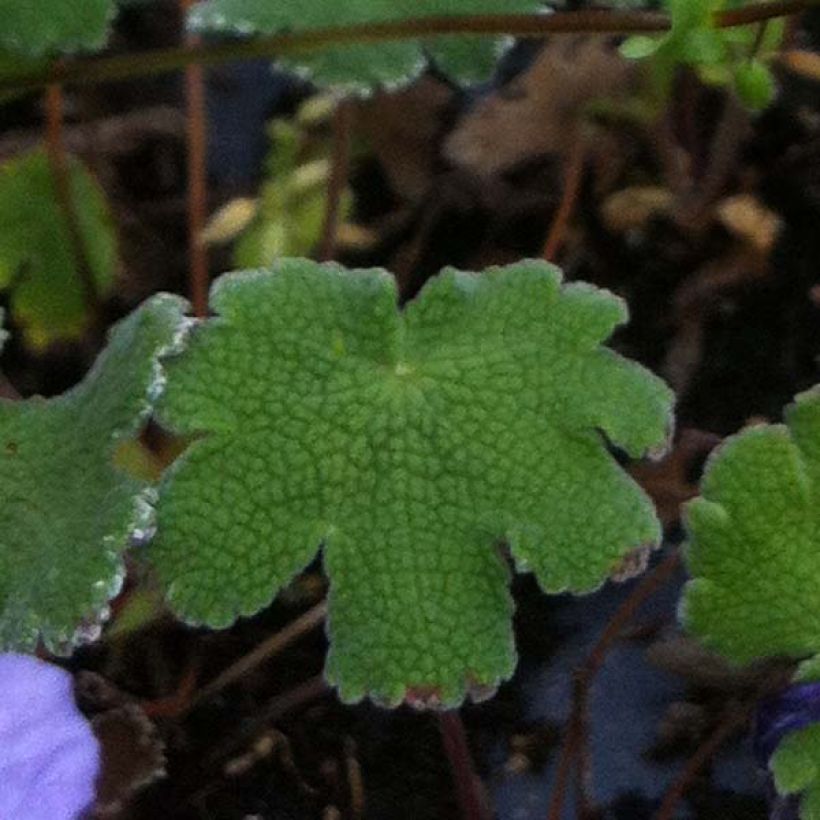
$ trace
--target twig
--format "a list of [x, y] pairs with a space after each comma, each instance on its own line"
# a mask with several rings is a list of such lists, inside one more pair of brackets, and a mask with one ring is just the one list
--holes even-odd
[[332, 161], [326, 196], [325, 211], [318, 256], [320, 261], [330, 261], [335, 255], [337, 234], [340, 216], [341, 201], [349, 179], [351, 142], [353, 118], [353, 107], [348, 99], [342, 99], [337, 102], [333, 117], [332, 128], [333, 138]]
[[[175, 72], [190, 64], [215, 65], [239, 60], [263, 58], [309, 52], [329, 47], [354, 43], [373, 43], [461, 34], [506, 35], [532, 39], [560, 33], [590, 33], [613, 34], [657, 33], [669, 30], [670, 20], [665, 14], [646, 11], [585, 10], [550, 14], [513, 15], [509, 14], [446, 16], [322, 28], [290, 34], [280, 34], [251, 40], [205, 43], [196, 45], [101, 57], [83, 58], [51, 64], [45, 68], [19, 74], [0, 82], [0, 92], [12, 90], [35, 90], [54, 82], [91, 84]], [[817, 5], [820, 0], [774, 0], [716, 13], [715, 22], [719, 28], [730, 28], [798, 14]]]
[[[571, 712], [564, 738], [548, 812], [548, 820], [561, 820], [562, 811], [573, 766], [577, 758], [585, 759], [582, 749], [586, 746], [586, 720], [588, 697], [593, 680], [602, 666], [612, 645], [618, 641], [625, 627], [637, 612], [641, 605], [667, 582], [677, 569], [680, 563], [679, 552], [673, 552], [644, 577], [625, 601], [616, 610], [596, 643], [584, 661], [574, 674]], [[580, 779], [582, 786], [590, 779], [588, 772], [582, 772]], [[584, 802], [588, 802], [585, 795]]]
[[366, 806], [365, 791], [361, 765], [358, 759], [356, 744], [352, 737], [346, 737], [344, 747], [345, 766], [350, 797], [350, 812], [352, 820], [363, 820]]
[[[209, 281], [207, 245], [201, 239], [207, 220], [208, 201], [207, 186], [207, 148], [206, 91], [203, 66], [197, 63], [191, 63], [185, 69], [188, 194], [189, 272], [189, 289], [194, 315], [200, 319], [208, 315], [208, 287]], [[195, 0], [179, 0], [183, 17]], [[189, 35], [186, 39], [187, 44], [195, 49], [200, 45], [198, 39]]]
[[680, 224], [690, 227], [696, 227], [703, 222], [712, 218], [710, 207], [722, 194], [737, 165], [741, 145], [751, 132], [751, 121], [748, 113], [734, 96], [730, 94], [725, 98], [723, 111], [712, 138], [709, 154], [709, 161], [691, 193], [682, 197], [682, 201], [678, 208], [677, 218]]
[[566, 163], [562, 196], [558, 209], [554, 217], [545, 242], [542, 257], [547, 261], [554, 262], [565, 241], [568, 226], [577, 204], [579, 198], [583, 176], [586, 152], [585, 141], [583, 135], [579, 133], [571, 149]]
[[445, 752], [451, 768], [457, 800], [462, 820], [491, 820], [488, 797], [478, 775], [475, 770], [462, 718], [458, 710], [448, 710], [437, 714], [439, 727]]
[[239, 727], [239, 731], [231, 737], [223, 748], [210, 756], [206, 762], [210, 765], [221, 758], [229, 755], [242, 748], [259, 734], [261, 727], [277, 722], [287, 715], [328, 694], [331, 690], [321, 673], [268, 701], [268, 703], [255, 713], [254, 717]]
[[758, 702], [765, 696], [783, 687], [790, 680], [793, 668], [776, 670], [759, 685], [751, 696], [740, 702], [732, 701], [726, 707], [722, 718], [711, 733], [695, 751], [680, 774], [675, 779], [666, 792], [654, 820], [674, 820], [675, 811], [686, 792], [700, 771], [732, 735], [748, 723]]
[[266, 640], [261, 643], [253, 650], [239, 659], [198, 691], [191, 700], [189, 709], [208, 699], [246, 674], [257, 666], [275, 656], [321, 623], [327, 614], [327, 603], [322, 601]]
[[100, 306], [100, 301], [97, 285], [76, 209], [70, 171], [63, 145], [63, 99], [62, 90], [59, 85], [49, 85], [46, 90], [45, 100], [46, 122], [46, 141], [47, 151], [57, 203], [61, 213], [68, 238], [75, 267], [87, 309], [93, 318], [97, 316]]

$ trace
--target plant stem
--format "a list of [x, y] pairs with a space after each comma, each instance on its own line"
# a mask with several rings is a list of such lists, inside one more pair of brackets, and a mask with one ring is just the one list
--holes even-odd
[[[612, 34], [659, 33], [669, 30], [670, 20], [666, 15], [647, 11], [584, 10], [546, 15], [540, 14], [521, 15], [497, 14], [431, 17], [315, 29], [292, 34], [282, 34], [246, 40], [207, 43], [189, 46], [102, 57], [83, 58], [55, 63], [0, 82], [0, 91], [39, 89], [54, 82], [91, 84], [177, 71], [192, 63], [211, 65], [246, 59], [278, 57], [282, 55], [315, 51], [326, 47], [354, 43], [371, 43], [459, 34], [506, 35], [532, 39], [560, 33], [601, 33]], [[773, 0], [715, 14], [716, 26], [723, 28], [735, 27], [798, 14], [818, 4], [820, 0]]]
[[491, 820], [489, 801], [482, 783], [475, 770], [462, 718], [458, 710], [450, 710], [438, 713], [438, 723], [445, 752], [450, 764], [458, 804], [462, 820]]
[[80, 282], [86, 307], [93, 320], [97, 317], [100, 306], [100, 300], [94, 273], [90, 261], [75, 204], [70, 171], [63, 145], [63, 98], [61, 86], [55, 84], [47, 86], [45, 97], [46, 125], [46, 147], [53, 180], [57, 205], [61, 213], [69, 242], [76, 272]]
[[741, 730], [751, 719], [757, 703], [765, 696], [786, 685], [791, 678], [794, 667], [778, 668], [768, 675], [749, 697], [741, 701], [733, 700], [726, 707], [721, 718], [712, 732], [696, 750], [689, 759], [683, 770], [676, 778], [666, 792], [654, 820], [674, 820], [677, 807], [695, 778], [703, 767], [735, 733]]
[[[207, 246], [201, 239], [207, 220], [208, 201], [207, 186], [207, 141], [206, 90], [203, 66], [194, 62], [185, 67], [186, 125], [188, 192], [189, 276], [189, 291], [194, 314], [198, 319], [208, 316], [208, 291], [209, 279]], [[199, 39], [188, 35], [185, 43], [195, 51], [200, 45]], [[180, 7], [183, 17], [195, 0], [180, 0]]]
[[333, 117], [332, 128], [333, 140], [331, 168], [328, 183], [324, 218], [318, 254], [319, 261], [329, 261], [335, 257], [336, 245], [342, 198], [349, 179], [351, 142], [353, 121], [353, 107], [349, 99], [342, 99], [337, 102]]
[[[565, 734], [549, 807], [548, 820], [561, 820], [564, 803], [573, 766], [578, 758], [584, 759], [583, 750], [586, 744], [587, 713], [589, 692], [595, 677], [602, 666], [612, 645], [618, 641], [625, 627], [629, 623], [643, 603], [665, 584], [678, 568], [680, 563], [680, 556], [677, 551], [671, 553], [640, 581], [628, 598], [617, 608], [595, 645], [575, 673], [573, 680], [572, 707]], [[580, 780], [582, 786], [589, 778], [588, 772], [582, 772]]]
[[256, 647], [251, 653], [246, 654], [198, 691], [191, 700], [189, 708], [201, 703], [237, 680], [251, 670], [279, 653], [320, 624], [327, 614], [327, 602], [322, 601]]
[[568, 225], [577, 205], [581, 189], [586, 151], [584, 136], [579, 133], [570, 150], [570, 154], [565, 165], [565, 169], [562, 196], [556, 213], [551, 224], [544, 246], [543, 257], [546, 261], [555, 262], [560, 251], [565, 241]]

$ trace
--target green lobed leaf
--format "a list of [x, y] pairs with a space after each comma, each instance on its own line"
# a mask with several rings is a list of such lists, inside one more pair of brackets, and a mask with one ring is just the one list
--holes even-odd
[[688, 564], [693, 579], [687, 586], [683, 608], [684, 622], [709, 645], [739, 663], [770, 655], [808, 656], [820, 653], [820, 434], [820, 388], [800, 395], [786, 413], [787, 425], [755, 426], [726, 441], [709, 463], [701, 486], [701, 497], [688, 505], [687, 522], [690, 538]]
[[[492, 13], [533, 13], [541, 7], [536, 0], [402, 0], [352, 0], [342, 3], [319, 0], [272, 2], [268, 0], [207, 0], [193, 7], [189, 17], [190, 26], [200, 32], [231, 32], [243, 35], [273, 33], [281, 31], [294, 32], [337, 26], [398, 21], [405, 19]], [[486, 77], [499, 51], [499, 40], [495, 38], [471, 36], [351, 44], [332, 47], [287, 58], [296, 66], [308, 69], [318, 83], [358, 87], [395, 83], [419, 72], [427, 55], [458, 79], [473, 80]]]
[[[10, 308], [18, 322], [22, 325], [27, 342], [37, 348], [53, 341], [80, 336], [88, 321], [87, 296], [63, 213], [59, 207], [48, 157], [44, 151], [38, 150], [9, 161], [0, 167], [0, 288], [11, 290]], [[69, 158], [69, 173], [75, 210], [88, 262], [98, 295], [105, 295], [113, 284], [117, 267], [117, 243], [113, 223], [103, 192], [85, 167], [76, 158]]]
[[741, 7], [746, 0], [665, 0], [665, 6], [671, 18], [671, 31], [656, 37], [639, 35], [627, 38], [619, 51], [629, 59], [650, 59], [650, 85], [657, 97], [664, 99], [670, 95], [676, 70], [684, 65], [693, 67], [702, 81], [710, 85], [733, 86], [743, 104], [753, 111], [759, 111], [771, 102], [776, 90], [773, 76], [763, 60], [779, 49], [784, 33], [782, 20], [769, 22], [761, 36], [760, 26], [752, 25], [718, 29], [714, 22], [717, 11]]
[[787, 735], [771, 758], [770, 767], [774, 776], [775, 786], [780, 794], [795, 794], [802, 793], [800, 808], [800, 820], [820, 820], [820, 725], [813, 725]]
[[173, 431], [199, 437], [168, 472], [160, 488], [157, 538], [150, 551], [173, 607], [187, 620], [222, 627], [261, 608], [324, 547], [325, 568], [330, 579], [328, 676], [348, 702], [369, 695], [390, 706], [406, 700], [454, 704], [511, 676], [514, 666], [508, 567], [497, 547], [505, 540], [519, 569], [534, 572], [544, 590], [584, 592], [598, 587], [629, 549], [659, 541], [660, 529], [650, 501], [609, 454], [599, 430], [634, 456], [665, 444], [671, 423], [671, 391], [651, 373], [599, 345], [627, 316], [620, 299], [582, 283], [562, 286], [560, 272], [546, 263], [526, 262], [477, 275], [448, 269], [426, 285], [419, 297], [399, 313], [394, 279], [383, 270], [350, 271], [305, 260], [283, 260], [272, 270], [225, 275], [213, 287], [211, 308], [218, 316], [195, 324], [183, 354], [166, 360], [167, 384], [157, 415]]
[[116, 10], [115, 0], [25, 0], [0, 0], [0, 47], [19, 54], [36, 57], [57, 53], [96, 50], [104, 46], [109, 27]]
[[39, 636], [57, 652], [71, 645], [80, 622], [97, 618], [122, 581], [121, 554], [133, 529], [143, 525], [146, 512], [145, 485], [116, 470], [111, 462], [119, 441], [133, 435], [150, 410], [159, 385], [158, 352], [172, 344], [182, 320], [182, 302], [175, 297], [160, 294], [113, 328], [108, 345], [84, 380], [72, 390], [54, 399], [33, 398], [21, 401], [0, 401], [0, 649], [34, 647]]

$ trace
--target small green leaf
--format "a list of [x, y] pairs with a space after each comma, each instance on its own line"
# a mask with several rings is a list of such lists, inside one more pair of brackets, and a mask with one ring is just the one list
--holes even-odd
[[701, 497], [689, 505], [687, 518], [690, 539], [688, 562], [692, 578], [685, 593], [683, 614], [686, 625], [712, 647], [739, 663], [771, 655], [811, 656], [820, 652], [820, 431], [820, 388], [800, 395], [786, 413], [787, 425], [753, 427], [728, 440], [710, 461], [701, 486]]
[[625, 58], [636, 60], [644, 59], [650, 57], [656, 53], [661, 44], [661, 38], [644, 35], [634, 35], [626, 39], [620, 47], [620, 52]]
[[812, 725], [788, 735], [782, 742], [771, 758], [770, 765], [778, 792], [782, 794], [793, 794], [802, 793], [800, 812], [801, 820], [820, 820], [820, 725]]
[[[12, 290], [10, 307], [16, 319], [23, 327], [27, 342], [37, 348], [55, 340], [77, 337], [84, 331], [88, 320], [87, 297], [64, 216], [58, 204], [53, 177], [46, 152], [38, 150], [5, 163], [0, 169], [0, 288]], [[116, 234], [104, 195], [95, 180], [78, 160], [69, 157], [69, 173], [75, 209], [87, 259], [99, 297], [105, 295], [113, 284], [117, 266]]]
[[627, 315], [621, 300], [584, 284], [562, 285], [559, 271], [546, 263], [527, 262], [477, 275], [448, 270], [427, 284], [419, 297], [399, 313], [394, 279], [382, 270], [352, 271], [302, 260], [283, 260], [275, 269], [222, 276], [211, 293], [216, 316], [195, 325], [184, 353], [167, 361], [167, 388], [158, 410], [160, 420], [178, 433], [200, 436], [169, 471], [160, 488], [157, 538], [150, 550], [173, 607], [187, 620], [222, 627], [263, 607], [323, 547], [330, 592], [328, 677], [349, 702], [369, 694], [388, 705], [415, 698], [457, 704], [469, 690], [495, 686], [514, 669], [508, 569], [497, 547], [506, 539], [518, 568], [534, 572], [545, 591], [588, 591], [598, 587], [629, 549], [658, 541], [660, 530], [650, 501], [607, 452], [601, 432], [635, 455], [663, 445], [669, 432], [671, 393], [657, 377], [599, 345]]
[[25, 0], [0, 0], [0, 47], [19, 54], [34, 56], [99, 49], [104, 46], [109, 27], [116, 10], [115, 0]]
[[[260, 192], [260, 203], [256, 216], [236, 244], [233, 257], [235, 265], [240, 268], [253, 268], [265, 266], [282, 257], [310, 255], [319, 241], [325, 218], [328, 179], [331, 165], [330, 156], [332, 148], [329, 138], [310, 136], [307, 128], [301, 127], [297, 116], [296, 121], [274, 120], [268, 130], [271, 141], [271, 150], [266, 163], [266, 178]], [[348, 189], [342, 193], [339, 206], [341, 220], [345, 220], [351, 211], [352, 197]]]
[[[280, 31], [297, 32], [327, 27], [400, 21], [404, 19], [489, 13], [530, 13], [539, 10], [540, 4], [534, 0], [421, 0], [411, 4], [399, 4], [391, 0], [350, 0], [340, 3], [329, 0], [305, 0], [300, 4], [273, 2], [269, 0], [207, 0], [194, 7], [189, 18], [190, 25], [197, 31], [228, 31], [241, 34], [268, 34]], [[417, 73], [424, 64], [425, 55], [431, 56], [438, 65], [459, 79], [472, 80], [486, 76], [494, 61], [499, 41], [493, 38], [470, 36], [364, 43], [332, 47], [287, 58], [297, 66], [307, 68], [319, 83], [362, 88], [401, 81]]]
[[123, 576], [121, 554], [133, 529], [145, 525], [146, 510], [145, 485], [117, 471], [111, 463], [119, 441], [132, 435], [149, 412], [159, 386], [158, 353], [170, 345], [182, 321], [181, 301], [174, 297], [158, 295], [114, 328], [108, 345], [82, 383], [59, 398], [0, 402], [0, 649], [33, 647], [40, 636], [54, 651], [70, 647], [81, 621], [97, 619], [119, 587]]
[[776, 85], [774, 77], [768, 66], [758, 60], [741, 63], [735, 70], [734, 82], [737, 93], [743, 103], [750, 109], [754, 111], [762, 110], [768, 106], [774, 98], [776, 90]]
[[[672, 21], [671, 29], [667, 34], [656, 37], [642, 35], [628, 38], [621, 47], [621, 54], [632, 59], [649, 59], [649, 86], [655, 98], [662, 101], [670, 95], [677, 68], [690, 65], [705, 84], [723, 86], [734, 85], [742, 102], [752, 110], [761, 110], [771, 101], [775, 90], [774, 79], [762, 59], [770, 55], [781, 46], [784, 31], [783, 22], [779, 20], [768, 22], [763, 32], [757, 24], [718, 29], [715, 24], [715, 14], [720, 11], [741, 6], [742, 0], [666, 0], [665, 4]], [[753, 53], [759, 59], [750, 59]]]

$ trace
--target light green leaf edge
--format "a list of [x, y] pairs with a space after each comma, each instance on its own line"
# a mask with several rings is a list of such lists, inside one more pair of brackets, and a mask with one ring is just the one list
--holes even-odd
[[[267, 0], [207, 0], [193, 7], [188, 17], [190, 29], [200, 33], [217, 32], [250, 35], [308, 31], [333, 25], [339, 26], [399, 21], [403, 19], [488, 13], [532, 13], [540, 9], [540, 3], [530, 0], [425, 0], [403, 4], [390, 0], [352, 0], [344, 3], [333, 3], [328, 0], [306, 0], [300, 4], [278, 3]], [[363, 92], [375, 86], [394, 86], [411, 80], [423, 70], [429, 57], [444, 72], [464, 82], [486, 79], [510, 39], [467, 35], [334, 46], [302, 54], [288, 55], [282, 62], [320, 83]]]
[[[598, 345], [627, 315], [622, 300], [582, 283], [562, 286], [558, 269], [531, 261], [474, 275], [446, 269], [401, 313], [397, 312], [395, 280], [382, 270], [350, 271], [305, 260], [283, 260], [273, 270], [224, 275], [213, 286], [210, 305], [217, 315], [195, 325], [182, 354], [163, 359], [169, 381], [156, 415], [172, 431], [200, 437], [167, 472], [160, 488], [157, 535], [150, 552], [172, 606], [186, 621], [222, 627], [263, 607], [325, 544], [325, 566], [331, 579], [327, 676], [347, 702], [367, 696], [392, 707], [403, 700], [454, 706], [469, 694], [486, 696], [515, 666], [507, 567], [492, 547], [505, 534], [520, 571], [533, 571], [546, 592], [590, 591], [598, 587], [630, 548], [659, 542], [660, 527], [649, 499], [606, 452], [598, 427], [635, 455], [663, 446], [671, 432], [671, 390], [647, 371]], [[542, 397], [563, 415], [552, 427], [534, 397], [552, 377], [556, 389]], [[502, 351], [514, 344], [516, 357]]]
[[709, 459], [701, 485], [701, 496], [688, 505], [684, 519], [689, 536], [687, 562], [692, 579], [686, 586], [681, 606], [682, 623], [709, 646], [739, 664], [762, 657], [780, 655], [803, 657], [820, 653], [820, 386], [799, 395], [786, 412], [786, 424], [754, 426], [726, 440]]
[[105, 619], [107, 602], [119, 591], [123, 577], [122, 552], [128, 545], [131, 534], [150, 525], [153, 498], [148, 486], [116, 470], [111, 462], [118, 443], [135, 434], [143, 420], [149, 415], [163, 383], [157, 359], [160, 352], [174, 349], [185, 323], [182, 317], [183, 300], [164, 294], [152, 298], [110, 331], [109, 343], [83, 381], [64, 395], [48, 400], [38, 397], [17, 401], [0, 401], [0, 649], [32, 649], [40, 638], [51, 651], [64, 652], [98, 630], [100, 620]]
[[789, 795], [802, 793], [800, 803], [800, 820], [820, 820], [820, 725], [814, 724], [786, 736], [774, 753], [769, 764], [778, 794]]
[[37, 58], [61, 54], [100, 50], [105, 44], [109, 29], [117, 10], [116, 0], [11, 0], [0, 0], [0, 48], [25, 57]]
[[[11, 290], [10, 309], [23, 331], [27, 344], [37, 349], [55, 341], [77, 338], [85, 331], [89, 317], [87, 299], [65, 219], [57, 200], [50, 163], [44, 150], [38, 149], [13, 159], [0, 166], [0, 288]], [[113, 219], [101, 187], [82, 163], [74, 157], [68, 157], [68, 171], [79, 230], [98, 297], [104, 297], [114, 284], [118, 263], [117, 237]]]

